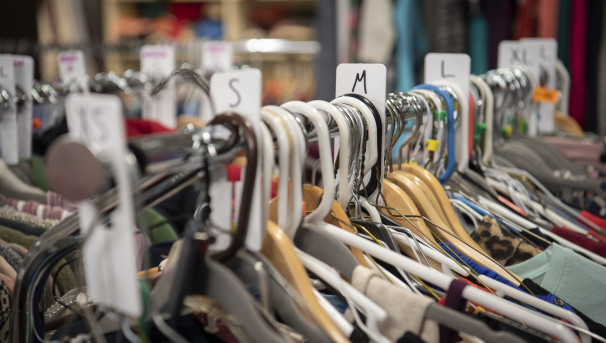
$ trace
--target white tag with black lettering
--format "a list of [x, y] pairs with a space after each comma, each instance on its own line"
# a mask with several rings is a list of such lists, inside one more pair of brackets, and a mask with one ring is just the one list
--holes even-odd
[[86, 70], [84, 54], [81, 50], [74, 50], [72, 51], [63, 51], [58, 54], [58, 65], [60, 77], [66, 84], [70, 84], [74, 82], [78, 83], [80, 89], [84, 92], [88, 92], [88, 80], [87, 82], [88, 75]]
[[[552, 90], [556, 90], [556, 78], [557, 72], [556, 68], [557, 58], [557, 41], [552, 38], [525, 38], [521, 40], [528, 53], [527, 59], [529, 63], [537, 65], [538, 73], [538, 86], [547, 89]], [[555, 104], [552, 102], [538, 102], [538, 110], [540, 114], [538, 121], [538, 133], [543, 134], [549, 134], [555, 132]]]
[[[17, 164], [19, 162], [17, 128], [17, 113], [16, 104], [11, 100], [7, 103], [0, 104], [0, 144], [2, 151], [2, 159], [9, 165]], [[16, 95], [13, 57], [10, 55], [0, 55], [0, 86], [4, 89], [13, 97]]]
[[16, 87], [17, 85], [25, 95], [25, 99], [23, 103], [17, 107], [17, 121], [18, 143], [18, 153], [20, 159], [27, 159], [31, 157], [32, 145], [31, 147], [32, 137], [32, 124], [33, 106], [31, 92], [34, 74], [34, 62], [32, 56], [20, 55], [13, 55], [13, 61]]
[[218, 72], [225, 72], [231, 70], [233, 63], [233, 46], [231, 43], [222, 41], [204, 41], [202, 47], [202, 63], [201, 68], [204, 75], [211, 74]]
[[[234, 112], [246, 118], [251, 124], [257, 136], [257, 146], [259, 146], [259, 131], [262, 83], [262, 75], [258, 69], [251, 68], [242, 70], [216, 73], [212, 76], [210, 86], [213, 101], [217, 115], [224, 112]], [[231, 228], [232, 210], [232, 191], [233, 183], [222, 177], [211, 184], [211, 221], [221, 227]], [[257, 168], [257, 178], [254, 182], [252, 208], [244, 210], [250, 210], [250, 216], [245, 244], [248, 249], [254, 251], [259, 251], [265, 236], [265, 223], [261, 223], [262, 218], [261, 213], [261, 176], [260, 167], [261, 157], [260, 155], [256, 166], [246, 166]], [[240, 178], [235, 187], [235, 217], [233, 221], [237, 222], [237, 215], [240, 211], [241, 196], [244, 179], [245, 168], [242, 168]], [[220, 233], [217, 237], [216, 243], [212, 246], [212, 250], [224, 250], [230, 242], [230, 234]]]
[[[383, 146], [379, 147], [378, 157], [381, 164], [381, 175], [379, 175], [379, 186], [378, 191], [382, 191], [384, 173], [384, 160], [386, 123], [385, 115], [386, 103], [386, 69], [385, 65], [372, 63], [364, 64], [345, 63], [338, 65], [336, 73], [336, 97], [349, 93], [359, 94], [367, 98], [371, 101], [378, 111], [382, 122], [383, 132], [378, 132], [382, 137]], [[335, 157], [339, 147], [339, 140], [334, 140]], [[369, 199], [374, 202], [376, 194], [373, 194]], [[364, 183], [368, 182], [368, 175]], [[369, 139], [376, 139], [374, 136]]]
[[126, 138], [122, 114], [122, 105], [118, 96], [98, 94], [70, 94], [66, 100], [66, 112], [70, 137], [85, 143], [98, 158], [102, 158], [110, 163], [118, 194], [119, 199], [117, 208], [110, 214], [109, 221], [99, 217], [93, 202], [84, 201], [79, 204], [81, 230], [86, 239], [83, 246], [86, 282], [90, 296], [99, 302], [129, 316], [138, 317], [142, 311], [137, 278], [136, 251], [134, 238], [136, 233], [130, 174], [126, 162]]
[[[425, 56], [425, 66], [424, 83], [430, 83], [441, 80], [453, 82], [463, 93], [463, 98], [459, 100], [464, 108], [469, 109], [468, 105], [470, 66], [471, 62], [470, 57], [466, 54], [444, 53], [430, 53]], [[464, 172], [468, 168], [469, 156], [469, 113], [464, 113], [459, 108], [457, 111], [458, 115], [462, 115], [461, 120], [456, 120], [455, 125], [455, 156], [457, 163], [457, 170]]]
[[[540, 68], [534, 56], [539, 54], [538, 46], [530, 46], [520, 41], [502, 41], [499, 43], [498, 56], [498, 68], [504, 68], [522, 66], [532, 74], [534, 78], [538, 81], [540, 77]], [[538, 123], [540, 122], [542, 115], [538, 104], [531, 104], [532, 108], [528, 111], [526, 119], [528, 127], [528, 134], [531, 136], [536, 136], [538, 132]]]
[[[177, 119], [176, 106], [176, 89], [173, 81], [170, 81], [159, 94], [154, 97], [144, 97], [143, 112], [143, 118], [156, 121], [164, 125], [169, 128], [175, 128]], [[141, 72], [147, 75], [157, 78], [164, 78], [169, 76], [175, 70], [175, 54], [174, 47], [169, 45], [146, 45], [142, 47], [140, 54], [141, 64]]]

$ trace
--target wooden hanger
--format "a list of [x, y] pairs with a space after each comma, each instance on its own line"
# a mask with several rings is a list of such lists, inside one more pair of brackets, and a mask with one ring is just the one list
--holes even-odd
[[307, 311], [314, 316], [313, 320], [327, 333], [334, 342], [350, 342], [336, 326], [332, 320], [326, 313], [321, 306], [313, 293], [313, 289], [306, 272], [294, 249], [294, 245], [287, 236], [274, 222], [270, 220], [267, 226], [267, 234], [265, 238], [261, 252], [266, 256], [287, 281], [299, 294], [307, 306]]
[[[427, 170], [419, 166], [408, 164], [402, 164], [401, 169], [417, 176], [431, 191], [437, 199], [442, 210], [446, 217], [446, 222], [442, 221], [436, 211], [427, 200], [427, 196], [420, 187], [417, 187], [415, 183], [409, 180], [398, 184], [414, 199], [420, 210], [425, 216], [433, 221], [442, 228], [449, 231], [451, 234], [445, 233], [441, 230], [436, 228], [434, 231], [443, 241], [451, 243], [460, 253], [470, 258], [479, 264], [492, 270], [515, 284], [519, 284], [522, 280], [518, 277], [506, 271], [506, 269], [488, 257], [484, 251], [469, 235], [461, 225], [447, 196], [443, 188], [436, 178]], [[458, 237], [458, 239], [453, 237], [452, 235]]]

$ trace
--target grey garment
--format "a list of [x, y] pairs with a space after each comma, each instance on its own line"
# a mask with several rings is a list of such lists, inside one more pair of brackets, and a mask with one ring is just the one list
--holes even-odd
[[425, 313], [428, 306], [435, 301], [422, 295], [417, 294], [393, 284], [386, 280], [378, 273], [363, 266], [358, 266], [354, 271], [352, 281], [352, 285], [387, 312], [387, 319], [379, 325], [379, 331], [387, 338], [391, 341], [397, 341], [408, 331], [417, 335], [428, 343], [439, 342], [439, 335], [438, 324], [431, 320], [425, 318]]
[[56, 225], [59, 221], [55, 220], [45, 219], [41, 219], [29, 214], [25, 213], [9, 208], [5, 207], [0, 207], [0, 219], [4, 219], [19, 223], [24, 224], [31, 227], [48, 229]]
[[575, 174], [586, 174], [586, 171], [582, 167], [577, 165], [572, 162], [561, 152], [554, 146], [536, 137], [517, 136], [511, 139], [511, 141], [516, 142], [520, 142], [541, 156], [541, 157], [548, 165], [554, 169], [559, 169], [568, 170]]
[[0, 245], [0, 256], [4, 257], [6, 261], [10, 264], [13, 269], [18, 272], [20, 271], [23, 265], [23, 258], [16, 252], [10, 248], [6, 246]]
[[30, 186], [33, 182], [32, 175], [33, 174], [31, 164], [27, 161], [21, 161], [16, 165], [10, 165], [9, 167], [10, 169], [14, 174], [16, 176], [22, 181]]
[[600, 187], [601, 180], [582, 176], [574, 175], [565, 171], [554, 170], [545, 163], [538, 154], [521, 144], [506, 144], [502, 146], [495, 147], [495, 154], [505, 158], [515, 165], [518, 168], [527, 171], [535, 177], [551, 191], [557, 193], [566, 189], [573, 189], [587, 191], [595, 191]]
[[23, 259], [26, 257], [28, 253], [28, 249], [18, 244], [14, 243], [9, 243], [1, 239], [0, 240], [0, 245], [5, 246], [9, 248], [18, 254]]
[[424, 16], [429, 44], [429, 48], [431, 52], [457, 53], [467, 53], [467, 27], [465, 15], [466, 10], [464, 1], [454, 0], [422, 0]]
[[45, 192], [20, 180], [10, 169], [3, 160], [0, 159], [0, 175], [2, 176], [0, 179], [0, 193], [2, 195], [20, 200], [31, 200], [36, 201], [42, 204], [47, 204], [47, 196]]

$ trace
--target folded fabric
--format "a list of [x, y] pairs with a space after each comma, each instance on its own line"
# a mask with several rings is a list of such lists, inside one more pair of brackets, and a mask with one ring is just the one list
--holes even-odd
[[11, 266], [14, 270], [18, 272], [22, 268], [23, 264], [23, 258], [16, 252], [14, 250], [7, 246], [0, 245], [0, 256], [4, 257], [4, 258]]
[[570, 249], [561, 246], [553, 243], [548, 249], [526, 261], [506, 268], [524, 279], [529, 278], [551, 293], [556, 294], [564, 299], [572, 306], [578, 309], [602, 325], [606, 324], [606, 298], [602, 290], [606, 289], [606, 268], [590, 260], [579, 255]]
[[[358, 266], [354, 270], [352, 281], [353, 286], [386, 311], [388, 315], [386, 320], [379, 325], [379, 331], [391, 341], [395, 341], [404, 335], [405, 332], [411, 332], [418, 335], [426, 342], [439, 342], [439, 337], [438, 324], [431, 320], [425, 319], [425, 313], [428, 306], [433, 303], [433, 300], [424, 296], [413, 293], [405, 289], [395, 285], [386, 280], [378, 273], [362, 266]], [[409, 309], [415, 309], [413, 312]]]
[[10, 222], [14, 224], [19, 223], [31, 227], [43, 229], [48, 229], [52, 227], [58, 223], [58, 220], [44, 219], [40, 219], [33, 215], [26, 213], [21, 212], [9, 207], [5, 206], [0, 208], [0, 219], [5, 220], [5, 223]]
[[12, 295], [4, 281], [0, 277], [0, 342], [8, 342], [10, 334], [10, 329], [12, 305]]
[[50, 191], [48, 192], [47, 193], [47, 204], [51, 206], [57, 206], [69, 211], [74, 212], [78, 210], [77, 203], [68, 199], [61, 195], [57, 193]]
[[42, 204], [35, 201], [27, 201], [10, 198], [5, 198], [5, 205], [10, 207], [20, 212], [26, 213], [35, 216], [40, 219], [61, 220], [65, 219], [67, 216], [71, 215], [71, 212], [66, 210], [61, 207]]
[[475, 230], [471, 234], [472, 239], [482, 247], [491, 257], [504, 266], [515, 264], [527, 260], [541, 252], [538, 248], [530, 244], [520, 237], [513, 234], [507, 230], [503, 230], [493, 217], [486, 215]]

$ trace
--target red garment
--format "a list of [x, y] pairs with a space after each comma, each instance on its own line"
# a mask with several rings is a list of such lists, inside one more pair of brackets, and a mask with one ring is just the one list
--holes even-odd
[[154, 121], [141, 119], [129, 118], [124, 118], [125, 122], [127, 137], [134, 137], [143, 135], [147, 134], [158, 133], [162, 133], [173, 132], [174, 130], [170, 129], [159, 123]]
[[522, 38], [535, 37], [537, 30], [537, 0], [526, 0], [524, 1], [518, 2], [516, 17], [516, 23], [514, 31], [514, 39], [517, 40]]
[[579, 125], [583, 126], [586, 113], [586, 77], [585, 68], [586, 56], [587, 18], [588, 14], [587, 9], [587, 0], [576, 0], [572, 2], [572, 14], [570, 38], [570, 74], [571, 78], [570, 93], [570, 115], [576, 120]]
[[589, 220], [598, 226], [602, 229], [606, 230], [606, 219], [598, 216], [594, 215], [588, 211], [584, 210], [581, 211], [581, 216]]
[[558, 25], [559, 5], [559, 0], [539, 0], [537, 10], [538, 21], [537, 30], [537, 37], [548, 38], [557, 38]]
[[563, 238], [584, 248], [601, 256], [606, 257], [606, 242], [599, 239], [595, 237], [591, 237], [573, 231], [565, 227], [554, 226], [552, 232]]

